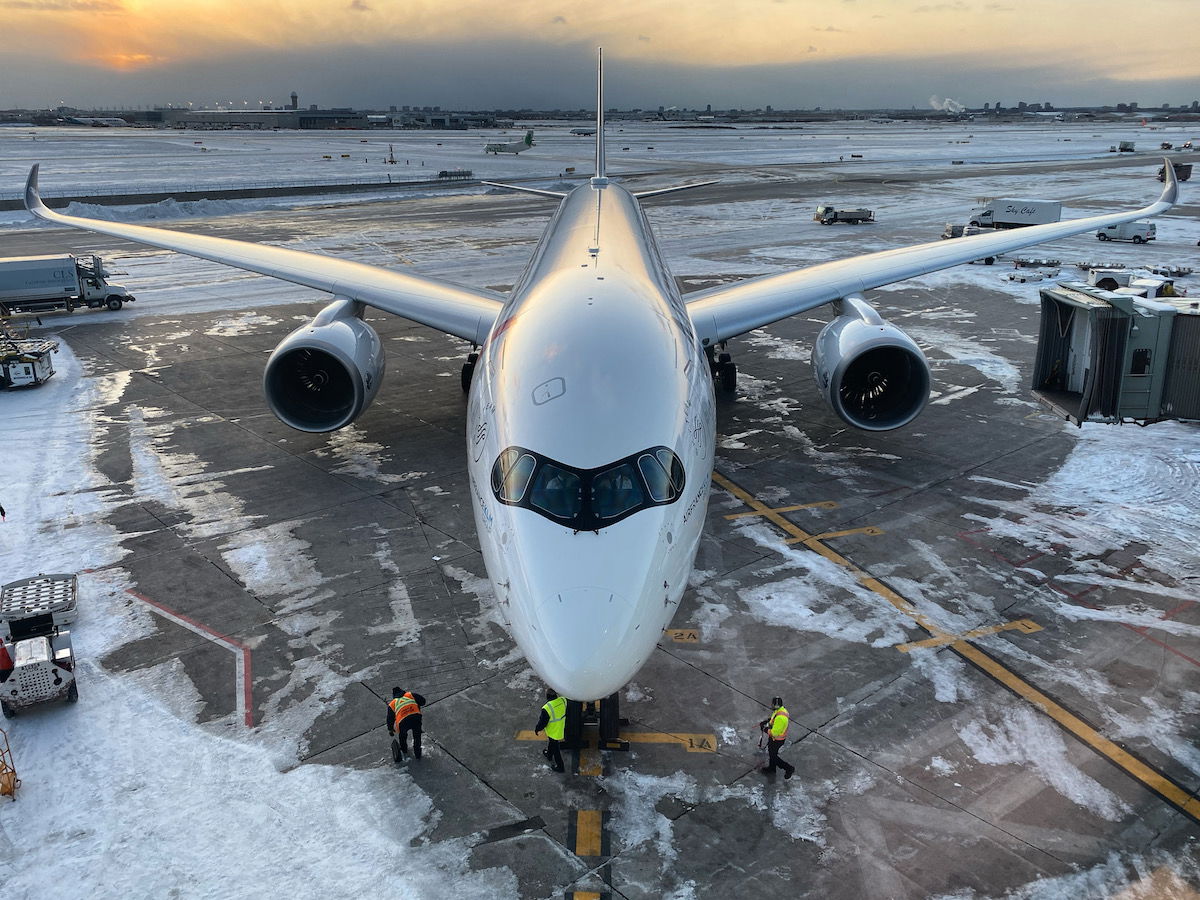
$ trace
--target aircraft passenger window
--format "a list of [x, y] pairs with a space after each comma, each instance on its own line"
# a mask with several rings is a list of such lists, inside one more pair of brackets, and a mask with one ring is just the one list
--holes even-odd
[[667, 448], [660, 448], [656, 453], [656, 457], [665, 470], [669, 472], [677, 495], [682, 493], [685, 485], [685, 470], [677, 456]]
[[655, 457], [645, 454], [638, 458], [638, 467], [653, 499], [658, 502], [666, 502], [674, 497], [674, 488], [667, 473]]
[[547, 462], [539, 468], [530, 496], [530, 504], [536, 508], [560, 518], [573, 518], [579, 515], [582, 501], [581, 481], [578, 475]]
[[624, 463], [613, 468], [595, 475], [592, 481], [591, 501], [594, 514], [602, 519], [613, 518], [643, 503], [644, 493], [636, 473], [630, 463]]
[[508, 502], [519, 502], [524, 495], [536, 465], [536, 461], [533, 456], [510, 449], [502, 453], [493, 469], [493, 489], [501, 499]]

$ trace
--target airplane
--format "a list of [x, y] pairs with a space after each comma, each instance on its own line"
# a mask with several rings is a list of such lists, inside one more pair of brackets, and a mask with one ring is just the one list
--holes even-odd
[[592, 136], [596, 134], [596, 128], [592, 127], [591, 128], [585, 127], [578, 127], [570, 129], [570, 134], [576, 136]]
[[518, 141], [510, 142], [501, 142], [489, 143], [485, 145], [484, 152], [496, 155], [500, 153], [507, 153], [518, 154], [534, 145], [532, 130], [528, 130], [524, 138]]
[[602, 55], [598, 58], [595, 175], [569, 192], [500, 184], [559, 204], [522, 275], [507, 295], [304, 251], [60, 214], [42, 204], [35, 164], [26, 183], [25, 207], [41, 219], [187, 254], [327, 292], [334, 301], [282, 340], [266, 362], [263, 383], [267, 404], [279, 419], [302, 432], [330, 432], [348, 425], [369, 407], [386, 371], [382, 342], [363, 316], [368, 307], [408, 319], [472, 343], [463, 368], [470, 499], [488, 577], [515, 641], [538, 677], [574, 704], [598, 699], [601, 741], [616, 739], [620, 690], [650, 657], [682, 598], [701, 538], [715, 457], [716, 391], [736, 388], [736, 368], [726, 342], [753, 330], [828, 304], [834, 314], [813, 345], [812, 368], [823, 399], [849, 426], [883, 432], [913, 422], [930, 398], [930, 367], [915, 341], [881, 316], [863, 295], [869, 290], [978, 259], [1165, 212], [1178, 200], [1178, 184], [1171, 164], [1159, 199], [1144, 208], [878, 252], [728, 284], [682, 296], [662, 257], [640, 203], [699, 183], [632, 192], [606, 175]]

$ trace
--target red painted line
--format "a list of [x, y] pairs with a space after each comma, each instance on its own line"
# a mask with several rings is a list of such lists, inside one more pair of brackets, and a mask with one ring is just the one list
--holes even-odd
[[1200, 668], [1200, 661], [1176, 649], [1165, 642], [1151, 636], [1147, 632], [1147, 628], [1133, 626], [1126, 623], [1120, 623], [1125, 627], [1139, 634], [1148, 640], [1199, 668]]
[[253, 705], [252, 656], [250, 648], [235, 639], [227, 636], [196, 620], [146, 596], [130, 588], [125, 591], [140, 601], [160, 611], [170, 619], [178, 619], [213, 637], [215, 643], [223, 644], [240, 658], [242, 685], [242, 702], [244, 710], [244, 724], [248, 727], [254, 727]]
[[1172, 618], [1177, 614], [1197, 603], [1197, 601], [1190, 600], [1182, 603], [1178, 606], [1164, 613], [1161, 617], [1162, 620], [1167, 620]]
[[159, 602], [153, 600], [131, 589], [125, 591], [147, 604], [162, 610], [170, 615], [186, 621], [216, 638], [224, 642], [231, 644], [244, 651], [248, 649], [245, 645], [235, 639], [231, 638], [192, 618]]

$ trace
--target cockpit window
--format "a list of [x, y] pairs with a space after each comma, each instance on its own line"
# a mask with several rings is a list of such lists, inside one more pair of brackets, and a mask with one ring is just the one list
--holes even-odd
[[651, 496], [655, 501], [666, 502], [674, 498], [677, 493], [667, 472], [657, 459], [657, 455], [643, 454], [638, 459], [638, 468], [647, 485]]
[[540, 466], [530, 498], [530, 505], [555, 517], [564, 518], [572, 518], [579, 514], [582, 502], [581, 480], [577, 474], [547, 462]]
[[509, 503], [519, 503], [526, 492], [537, 462], [533, 456], [516, 448], [509, 448], [501, 453], [492, 469], [492, 489], [500, 499]]
[[644, 491], [640, 480], [632, 465], [625, 463], [598, 473], [591, 480], [591, 495], [593, 511], [600, 519], [611, 519], [617, 517], [641, 504], [644, 498]]
[[661, 446], [650, 448], [609, 464], [591, 469], [578, 469], [521, 447], [509, 447], [500, 453], [492, 469], [492, 488], [497, 499], [508, 505], [522, 506], [575, 530], [594, 531], [617, 522], [643, 509], [676, 501], [684, 490], [685, 472], [682, 463], [670, 449]]

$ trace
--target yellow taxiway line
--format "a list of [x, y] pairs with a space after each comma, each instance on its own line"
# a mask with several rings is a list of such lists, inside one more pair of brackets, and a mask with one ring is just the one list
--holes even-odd
[[955, 635], [941, 628], [891, 588], [824, 544], [825, 540], [857, 533], [883, 533], [859, 529], [811, 535], [783, 516], [782, 512], [791, 508], [772, 509], [726, 477], [714, 471], [713, 482], [751, 508], [752, 512], [743, 515], [761, 515], [789, 535], [788, 544], [800, 543], [853, 574], [860, 584], [880, 596], [930, 634], [931, 639], [897, 646], [903, 653], [923, 646], [944, 646], [1044, 713], [1081, 741], [1193, 820], [1200, 823], [1200, 799], [1117, 744], [1102, 735], [1099, 731], [991, 655], [970, 643], [973, 638], [1013, 629], [1028, 634], [1042, 629], [1035, 622], [1024, 620], [976, 630], [964, 635]]

